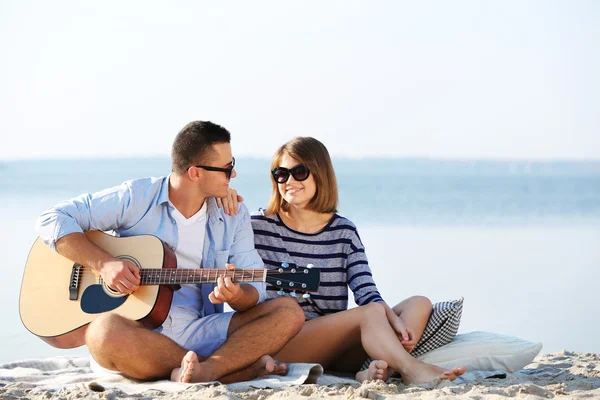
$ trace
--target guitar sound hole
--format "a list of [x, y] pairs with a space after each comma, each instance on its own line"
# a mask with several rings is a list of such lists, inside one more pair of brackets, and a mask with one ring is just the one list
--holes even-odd
[[116, 256], [115, 258], [126, 261], [130, 262], [133, 264], [139, 269], [141, 268], [141, 265], [139, 261], [135, 258], [131, 256], [127, 255], [118, 255], [120, 256]]
[[[108, 296], [113, 297], [119, 297], [128, 296], [127, 294], [123, 294], [113, 289], [104, 281], [102, 281], [102, 285], [104, 290]], [[141, 267], [141, 265], [139, 261], [135, 258], [131, 256], [127, 255], [120, 255], [115, 257], [115, 258], [126, 261], [130, 262], [136, 266], [139, 270]]]
[[103, 287], [106, 294], [112, 297], [121, 297], [126, 295], [117, 291], [112, 289], [106, 282], [103, 282]]

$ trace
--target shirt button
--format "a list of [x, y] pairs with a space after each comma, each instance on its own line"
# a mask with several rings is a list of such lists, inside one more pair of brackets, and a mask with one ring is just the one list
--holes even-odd
[[171, 223], [176, 224], [176, 221], [174, 220], [171, 221], [173, 222]]

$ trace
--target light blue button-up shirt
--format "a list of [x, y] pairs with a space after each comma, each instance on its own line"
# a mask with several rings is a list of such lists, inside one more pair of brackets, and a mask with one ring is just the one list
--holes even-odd
[[[122, 237], [150, 234], [158, 237], [176, 252], [178, 243], [178, 231], [176, 222], [172, 214], [174, 208], [168, 198], [169, 177], [160, 178], [143, 178], [124, 182], [119, 186], [90, 194], [85, 194], [70, 200], [62, 202], [44, 212], [39, 218], [36, 224], [36, 232], [54, 250], [56, 241], [62, 237], [72, 233], [96, 230], [104, 231]], [[254, 239], [248, 209], [240, 203], [238, 214], [234, 216], [228, 216], [218, 207], [214, 198], [207, 198], [207, 212], [206, 233], [204, 243], [198, 245], [203, 246], [201, 268], [225, 268], [225, 263], [233, 263], [238, 268], [264, 268], [263, 262], [254, 247]], [[185, 285], [196, 291], [198, 306], [184, 305], [187, 309], [182, 311], [200, 316], [223, 312], [223, 304], [214, 305], [207, 299], [216, 284], [203, 284], [201, 285]], [[251, 283], [258, 291], [260, 303], [267, 298], [265, 283]], [[183, 307], [174, 302], [171, 311], [178, 307]]]

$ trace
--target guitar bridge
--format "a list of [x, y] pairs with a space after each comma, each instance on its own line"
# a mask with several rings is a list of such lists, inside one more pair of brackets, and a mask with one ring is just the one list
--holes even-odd
[[78, 295], [80, 282], [83, 266], [79, 264], [73, 264], [72, 271], [70, 279], [69, 290], [69, 300], [78, 300]]

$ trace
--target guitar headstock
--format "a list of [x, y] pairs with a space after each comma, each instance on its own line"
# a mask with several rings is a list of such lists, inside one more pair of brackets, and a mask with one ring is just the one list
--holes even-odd
[[291, 291], [295, 297], [295, 292], [304, 292], [303, 298], [309, 297], [308, 292], [314, 292], [318, 290], [320, 282], [320, 271], [311, 264], [309, 264], [305, 267], [290, 266], [288, 263], [282, 263], [281, 267], [267, 271], [266, 282], [280, 289], [279, 294], [283, 294], [283, 290]]

